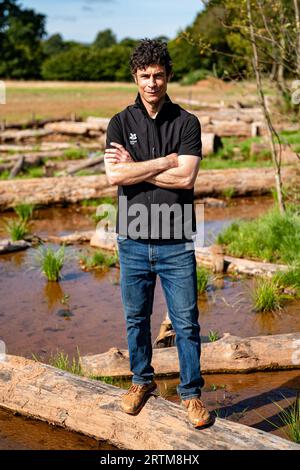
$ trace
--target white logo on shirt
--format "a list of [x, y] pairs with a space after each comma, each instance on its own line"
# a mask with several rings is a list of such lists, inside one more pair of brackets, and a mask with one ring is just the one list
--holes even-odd
[[131, 145], [135, 145], [137, 142], [137, 135], [134, 133], [130, 133], [129, 137], [129, 141]]

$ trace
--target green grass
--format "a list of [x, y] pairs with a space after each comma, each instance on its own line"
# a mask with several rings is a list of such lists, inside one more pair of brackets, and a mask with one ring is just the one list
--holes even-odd
[[295, 263], [289, 267], [288, 271], [284, 272], [278, 272], [274, 275], [274, 279], [278, 284], [281, 288], [290, 288], [295, 289], [299, 294], [300, 292], [300, 263]]
[[88, 150], [79, 148], [69, 148], [71, 149], [67, 149], [63, 152], [64, 158], [70, 159], [74, 159], [74, 160], [78, 159], [85, 158], [88, 156]]
[[300, 144], [300, 132], [298, 131], [283, 131], [279, 133], [279, 135], [281, 138], [283, 143], [287, 143], [291, 145]]
[[99, 268], [103, 269], [113, 267], [118, 263], [118, 255], [115, 254], [113, 255], [108, 254], [101, 250], [97, 250], [93, 255], [89, 256], [85, 255], [80, 258], [81, 264], [82, 264], [88, 269], [94, 269]]
[[14, 210], [17, 215], [18, 215], [19, 219], [25, 223], [32, 218], [34, 209], [35, 208], [34, 204], [30, 204], [24, 203], [25, 204], [20, 204], [15, 207]]
[[5, 170], [1, 172], [0, 175], [0, 180], [6, 180], [8, 179], [10, 175], [10, 171], [9, 170]]
[[83, 373], [79, 358], [80, 358], [80, 354], [77, 346], [77, 357], [73, 357], [70, 361], [68, 354], [67, 354], [63, 352], [59, 352], [54, 355], [51, 355], [50, 359], [49, 360], [49, 364], [54, 367], [70, 372], [74, 374], [82, 376], [84, 374]]
[[282, 293], [277, 282], [272, 278], [260, 278], [262, 279], [257, 279], [252, 291], [253, 305], [255, 311], [260, 312], [267, 312], [279, 310], [281, 309], [286, 298]]
[[58, 281], [61, 277], [61, 271], [64, 263], [65, 257], [65, 247], [63, 244], [59, 249], [55, 251], [50, 247], [46, 248], [42, 247], [37, 248], [36, 260], [40, 269], [41, 273], [45, 275], [48, 280], [54, 282]]
[[[297, 397], [293, 402], [289, 401], [282, 393], [282, 395], [288, 406], [284, 408], [276, 402], [272, 401], [275, 406], [279, 409], [278, 417], [281, 424], [279, 425], [264, 417], [256, 411], [258, 415], [277, 429], [281, 430], [287, 438], [296, 443], [300, 444], [300, 392], [297, 392]], [[283, 425], [287, 429], [282, 429]]]
[[15, 177], [17, 178], [24, 178], [22, 179], [31, 178], [37, 178], [44, 177], [44, 169], [41, 165], [40, 167], [32, 167], [27, 169], [26, 172], [20, 174]]
[[210, 330], [208, 334], [208, 337], [210, 342], [214, 342], [218, 340], [219, 338], [219, 332], [217, 331]]
[[209, 278], [209, 274], [207, 270], [204, 267], [200, 266], [201, 267], [197, 267], [197, 289], [198, 295], [202, 294], [206, 291], [208, 284]]
[[123, 378], [119, 376], [115, 377], [111, 376], [98, 376], [91, 375], [89, 378], [103, 382], [107, 384], [117, 386], [120, 388], [129, 388], [125, 386], [129, 383], [131, 384], [131, 383], [128, 378]]
[[110, 204], [116, 206], [117, 204], [117, 200], [116, 198], [108, 197], [102, 197], [104, 198], [92, 199], [87, 199], [80, 201], [80, 204], [85, 207], [91, 207], [89, 206], [96, 207], [102, 204]]
[[272, 209], [262, 216], [251, 221], [236, 221], [217, 236], [217, 243], [224, 245], [227, 253], [235, 256], [267, 261], [276, 263], [280, 262], [289, 264], [300, 260], [300, 216], [294, 206], [288, 206], [286, 214], [282, 215], [276, 207]]
[[231, 187], [230, 187], [223, 189], [223, 193], [224, 197], [230, 199], [234, 196], [235, 192], [235, 188]]
[[6, 231], [10, 237], [12, 241], [16, 241], [24, 239], [25, 236], [28, 232], [28, 228], [27, 223], [21, 220], [12, 220], [10, 221], [4, 221], [3, 224]]
[[216, 153], [206, 156], [201, 162], [201, 169], [219, 169], [242, 168], [249, 168], [272, 167], [271, 154], [269, 150], [264, 150], [256, 155], [251, 155], [251, 144], [255, 142], [259, 143], [262, 142], [262, 138], [258, 136], [257, 137], [253, 137], [242, 140], [236, 137], [222, 137], [223, 148], [219, 149]]

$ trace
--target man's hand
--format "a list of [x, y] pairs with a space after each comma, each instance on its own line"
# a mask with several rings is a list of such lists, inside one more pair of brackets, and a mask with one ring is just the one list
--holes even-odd
[[178, 154], [176, 153], [171, 153], [164, 157], [168, 160], [169, 164], [169, 168], [174, 168], [178, 167]]
[[134, 162], [134, 161], [129, 153], [122, 145], [117, 143], [111, 142], [111, 146], [116, 147], [111, 149], [106, 149], [104, 157], [107, 162], [110, 163], [130, 163]]

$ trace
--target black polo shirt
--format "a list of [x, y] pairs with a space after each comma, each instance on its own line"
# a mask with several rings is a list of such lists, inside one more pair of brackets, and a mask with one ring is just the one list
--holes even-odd
[[[151, 119], [138, 93], [135, 104], [129, 106], [111, 119], [107, 131], [106, 147], [111, 148], [110, 143], [114, 142], [122, 144], [136, 162], [162, 157], [172, 153], [178, 153], [178, 155], [195, 155], [202, 159], [201, 144], [201, 128], [198, 118], [171, 101], [167, 94], [164, 103], [155, 119]], [[191, 238], [190, 232], [196, 230], [195, 214], [193, 205], [194, 189], [165, 189], [147, 182], [141, 182], [133, 185], [118, 186], [118, 211], [116, 232], [121, 235], [136, 239], [157, 240], [178, 240], [185, 241]], [[146, 211], [148, 214], [147, 223], [145, 217]], [[120, 196], [124, 196], [120, 201]]]

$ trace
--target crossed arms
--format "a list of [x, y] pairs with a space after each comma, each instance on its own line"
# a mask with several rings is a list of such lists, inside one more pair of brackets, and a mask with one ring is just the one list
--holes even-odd
[[198, 173], [200, 160], [198, 156], [190, 155], [178, 155], [175, 153], [162, 157], [136, 163], [122, 145], [112, 142], [111, 145], [113, 148], [106, 149], [104, 160], [106, 173], [109, 183], [115, 185], [130, 185], [145, 181], [149, 182], [162, 188], [171, 188], [189, 189], [193, 188]]

